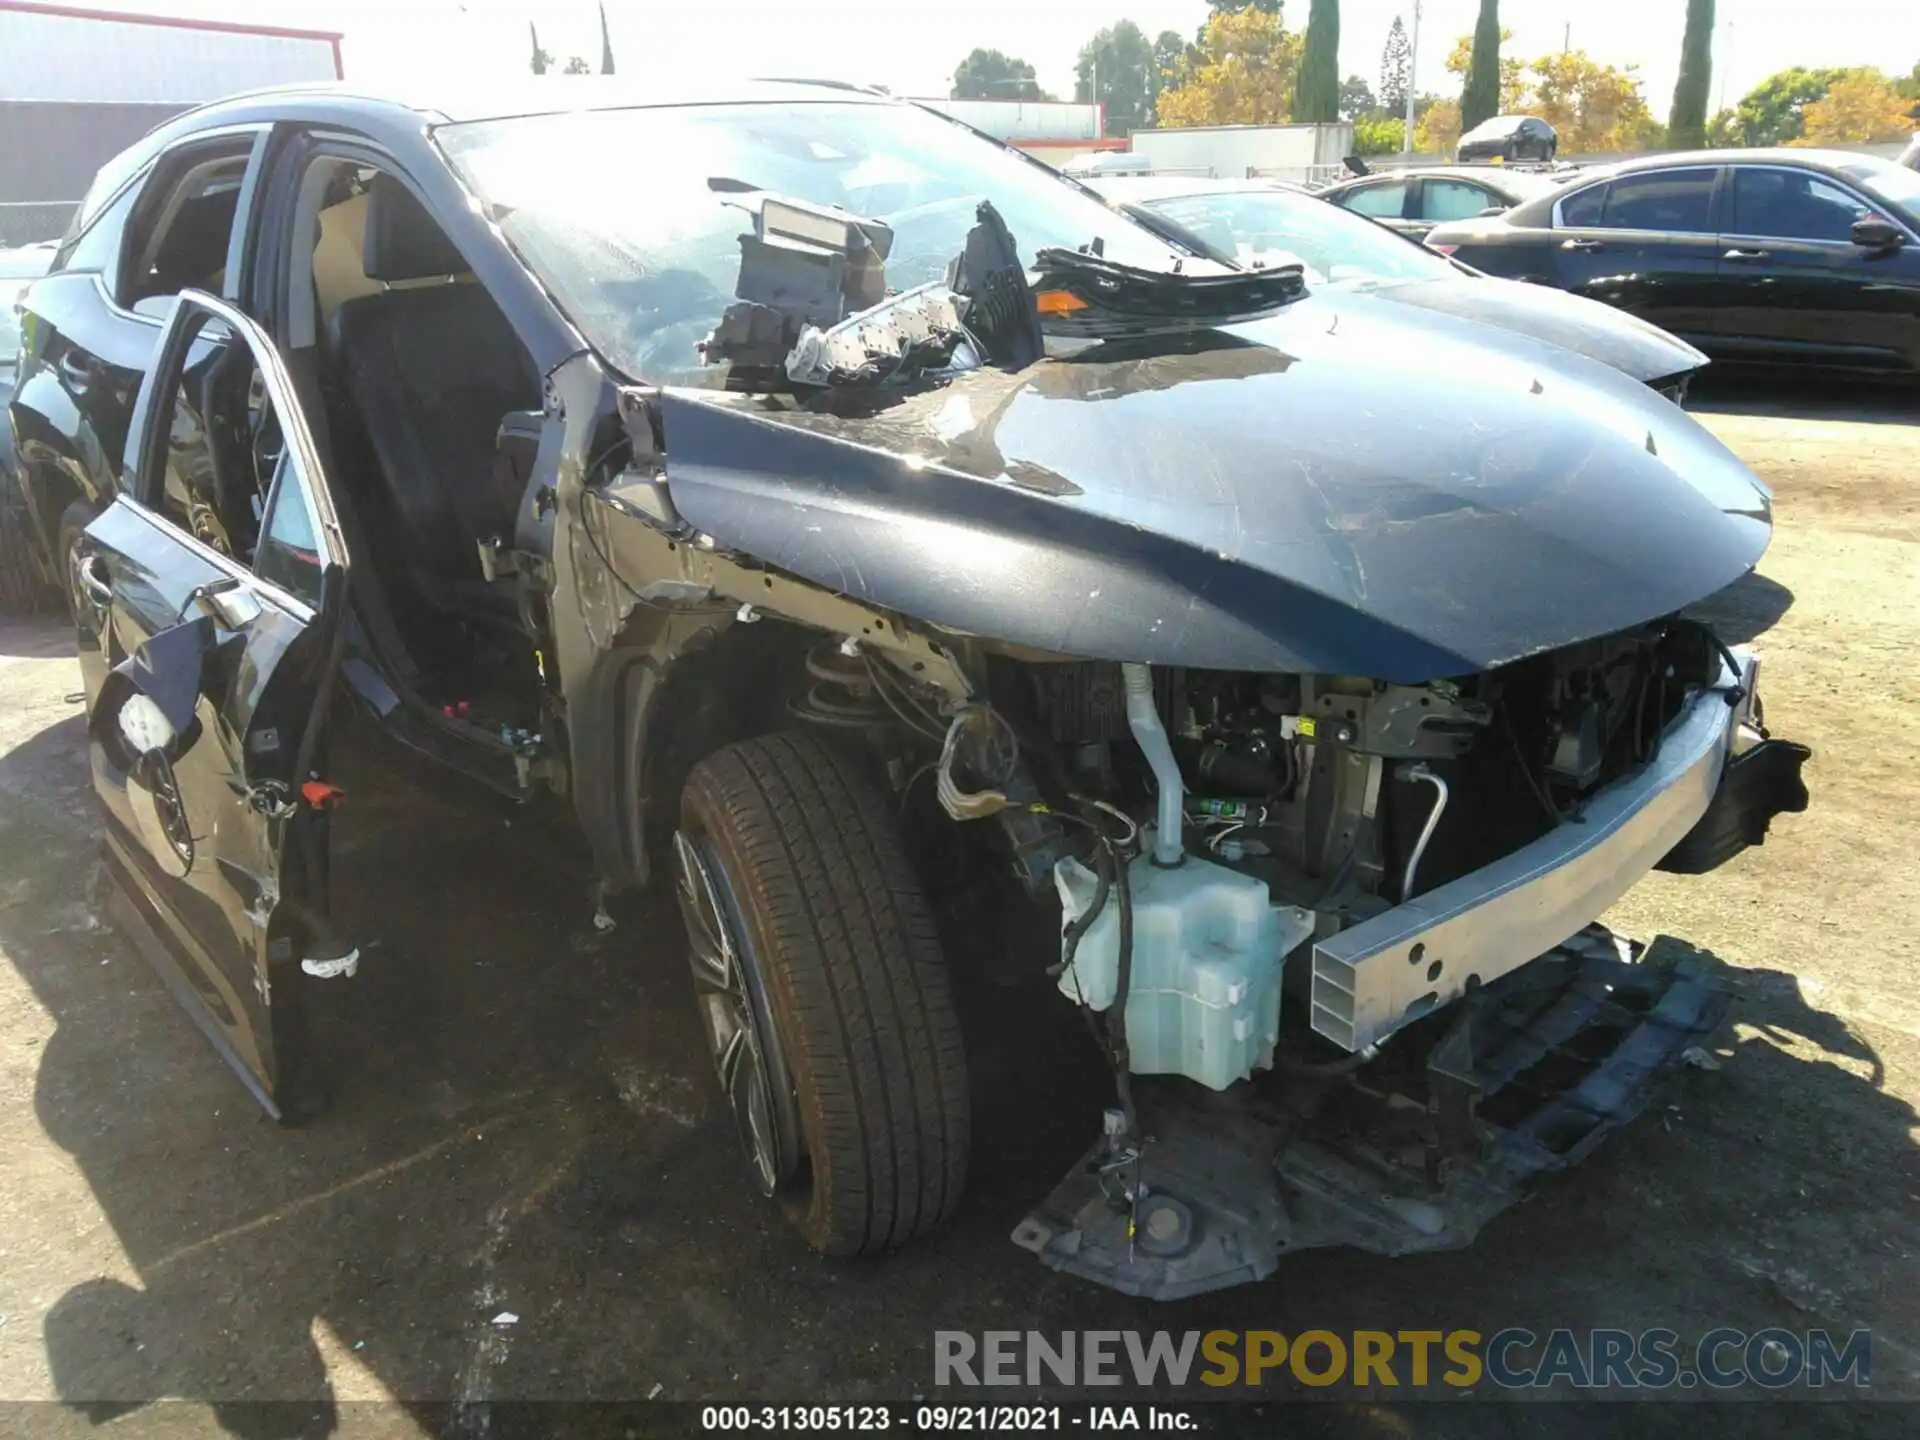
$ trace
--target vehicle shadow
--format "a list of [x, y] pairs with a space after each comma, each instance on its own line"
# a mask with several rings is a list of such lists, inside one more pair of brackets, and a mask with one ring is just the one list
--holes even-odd
[[1756, 571], [1751, 571], [1731, 585], [1688, 608], [1688, 614], [1712, 627], [1721, 640], [1728, 644], [1747, 644], [1770, 630], [1783, 618], [1794, 602], [1794, 594], [1788, 587]]
[[50, 659], [72, 654], [74, 649], [74, 633], [70, 624], [44, 615], [26, 616], [0, 615], [0, 656], [39, 659]]
[[[79, 719], [46, 728], [0, 761], [0, 869], [12, 887], [0, 912], [0, 945], [57, 1027], [37, 1060], [35, 1114], [91, 1190], [130, 1276], [72, 1283], [45, 1317], [44, 1342], [57, 1395], [98, 1421], [167, 1397], [208, 1402], [228, 1433], [261, 1437], [329, 1434], [357, 1400], [405, 1404], [429, 1433], [480, 1433], [493, 1402], [560, 1400], [902, 1398], [930, 1392], [934, 1329], [1376, 1329], [1666, 1325], [1693, 1337], [1714, 1325], [1910, 1323], [1912, 1265], [1859, 1266], [1910, 1210], [1913, 1108], [1881, 1089], [1881, 1059], [1845, 1022], [1811, 1004], [1785, 971], [1735, 971], [1738, 1038], [1721, 1047], [1722, 1071], [1681, 1075], [1672, 1108], [1644, 1118], [1539, 1199], [1500, 1218], [1470, 1251], [1399, 1261], [1332, 1251], [1293, 1257], [1272, 1282], [1176, 1305], [1138, 1302], [1044, 1271], [1006, 1237], [1095, 1135], [1108, 1081], [1078, 1021], [1039, 975], [1008, 989], [965, 953], [955, 957], [974, 1070], [975, 1162], [968, 1202], [949, 1230], [884, 1260], [830, 1263], [807, 1253], [773, 1209], [751, 1196], [707, 1072], [670, 903], [636, 902], [610, 936], [593, 931], [580, 888], [545, 859], [546, 846], [414, 793], [352, 792], [335, 878], [365, 953], [361, 976], [313, 995], [314, 1040], [329, 1059], [333, 1110], [304, 1129], [279, 1130], [259, 1114], [148, 971], [117, 948], [86, 885], [95, 841]], [[1464, 1433], [1466, 1418], [1437, 1408], [1386, 1428], [1367, 1415], [1328, 1417], [1334, 1434]], [[1306, 1390], [1289, 1378], [1265, 1391], [1273, 1398], [1356, 1393]], [[45, 1244], [71, 1224], [26, 1214]]]
[[1765, 371], [1743, 370], [1731, 364], [1717, 363], [1696, 379], [1690, 390], [1686, 408], [1692, 413], [1764, 416], [1788, 419], [1910, 426], [1920, 422], [1920, 386], [1911, 382], [1795, 376], [1785, 377]]

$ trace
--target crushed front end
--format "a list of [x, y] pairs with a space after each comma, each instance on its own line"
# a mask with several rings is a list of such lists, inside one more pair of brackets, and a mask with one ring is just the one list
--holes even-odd
[[1773, 814], [1804, 809], [1803, 748], [1767, 736], [1757, 721], [1757, 663], [1680, 620], [1542, 655], [1469, 680], [1400, 686], [1342, 677], [1238, 675], [1129, 666], [1036, 667], [1023, 734], [1044, 729], [1060, 750], [1063, 787], [1089, 819], [1053, 871], [1065, 926], [1059, 988], [1094, 1017], [1116, 1071], [1116, 1101], [1087, 1155], [1013, 1233], [1050, 1267], [1150, 1298], [1177, 1298], [1263, 1277], [1290, 1251], [1341, 1244], [1393, 1255], [1464, 1245], [1535, 1178], [1575, 1163], [1651, 1101], [1660, 1079], [1718, 1027], [1727, 999], [1704, 958], [1667, 939], [1642, 950], [1593, 922], [1649, 869], [1700, 870], [1760, 841]]

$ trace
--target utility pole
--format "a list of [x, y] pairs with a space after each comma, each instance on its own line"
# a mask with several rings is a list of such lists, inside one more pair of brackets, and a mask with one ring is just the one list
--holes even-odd
[[1420, 0], [1414, 0], [1414, 16], [1409, 51], [1408, 81], [1406, 89], [1403, 146], [1402, 155], [1411, 155], [1413, 147], [1417, 89], [1417, 67], [1422, 5]]

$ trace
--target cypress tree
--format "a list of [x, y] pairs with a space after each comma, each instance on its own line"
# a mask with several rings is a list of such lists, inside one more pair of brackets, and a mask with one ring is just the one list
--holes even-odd
[[1462, 135], [1498, 113], [1500, 101], [1500, 26], [1497, 0], [1482, 0], [1473, 40], [1472, 57], [1461, 101], [1461, 125]]
[[1338, 0], [1312, 0], [1293, 106], [1293, 120], [1302, 123], [1330, 123], [1339, 119], [1339, 92], [1338, 57], [1340, 20]]
[[1689, 149], [1704, 148], [1711, 79], [1711, 44], [1715, 21], [1715, 0], [1689, 0], [1680, 68], [1669, 117], [1668, 144], [1674, 148]]

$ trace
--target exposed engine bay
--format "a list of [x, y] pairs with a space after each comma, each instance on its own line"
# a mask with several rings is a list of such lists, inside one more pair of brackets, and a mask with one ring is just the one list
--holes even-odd
[[[1348, 1243], [1392, 1253], [1462, 1244], [1534, 1174], [1570, 1163], [1644, 1103], [1648, 1078], [1717, 1025], [1726, 999], [1694, 962], [1641, 956], [1590, 922], [1647, 868], [1703, 869], [1762, 837], [1772, 814], [1805, 808], [1801, 747], [1766, 737], [1753, 693], [1758, 668], [1695, 623], [1675, 619], [1460, 679], [1405, 686], [1345, 676], [1256, 674], [988, 656], [986, 693], [956, 710], [880, 661], [816, 660], [813, 716], [852, 717], [879, 700], [916, 747], [896, 770], [928, 785], [952, 821], [994, 820], [1013, 874], [1061, 930], [1051, 975], [1064, 999], [1084, 1011], [1112, 1067], [1116, 1095], [1101, 1140], [1014, 1237], [1048, 1263], [1139, 1294], [1171, 1297], [1259, 1277], [1289, 1248]], [[1385, 924], [1403, 931], [1381, 956], [1340, 946]], [[1689, 790], [1661, 766], [1697, 778], [1708, 769], [1747, 779]]]

